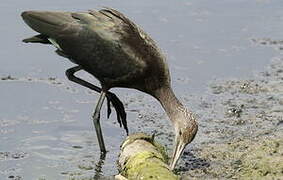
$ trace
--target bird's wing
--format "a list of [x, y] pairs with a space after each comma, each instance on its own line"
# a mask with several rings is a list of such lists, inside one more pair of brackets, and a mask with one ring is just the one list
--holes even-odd
[[[132, 47], [136, 47], [137, 52], [135, 53], [148, 54], [148, 52], [142, 52], [142, 50], [148, 51], [149, 49], [154, 50], [158, 53], [160, 51], [157, 46], [155, 42], [150, 38], [150, 36], [145, 33], [139, 26], [135, 24], [129, 19], [121, 13], [118, 11], [114, 9], [105, 7], [105, 8], [99, 11], [99, 13], [100, 13], [111, 18], [115, 23], [116, 27], [119, 32], [125, 32], [121, 37], [124, 43], [125, 43]], [[95, 11], [91, 11], [92, 14], [96, 12]]]
[[[104, 8], [98, 11], [90, 10], [87, 12], [61, 12], [39, 11], [28, 11], [21, 14], [25, 22], [34, 30], [45, 36], [47, 36], [52, 44], [59, 45], [59, 49], [77, 64], [83, 65], [84, 69], [89, 71], [94, 72], [93, 70], [105, 70], [100, 72], [96, 71], [95, 77], [99, 75], [110, 78], [126, 76], [133, 76], [133, 74], [140, 74], [151, 61], [147, 59], [163, 59], [162, 55], [152, 39], [136, 25], [121, 13], [113, 9], [108, 8]], [[92, 70], [88, 70], [87, 68], [93, 69]]]
[[[63, 12], [41, 11], [27, 11], [22, 13], [22, 16], [25, 22], [34, 30], [44, 35], [56, 40], [59, 37], [63, 36], [67, 36], [72, 37], [79, 36], [80, 33], [84, 32], [83, 29], [87, 27], [89, 30], [107, 40], [112, 41], [116, 41], [123, 44], [126, 47], [131, 47], [131, 49], [136, 50], [135, 54], [146, 54], [141, 51], [141, 48], [152, 48], [158, 50], [158, 48], [155, 43], [146, 33], [130, 20], [121, 13], [116, 10], [109, 8], [104, 8], [99, 11], [91, 10], [87, 12], [78, 12], [74, 13], [70, 12]], [[25, 42], [41, 42], [39, 39], [39, 41], [27, 39]]]

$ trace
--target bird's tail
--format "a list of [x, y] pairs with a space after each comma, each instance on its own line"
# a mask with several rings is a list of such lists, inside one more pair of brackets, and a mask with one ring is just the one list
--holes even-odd
[[38, 43], [47, 44], [51, 44], [49, 40], [48, 41], [48, 36], [42, 35], [44, 34], [38, 34], [40, 35], [33, 36], [22, 40], [23, 42], [28, 43]]
[[63, 29], [64, 25], [68, 23], [73, 21], [73, 18], [72, 18], [70, 13], [66, 12], [59, 12], [39, 11], [26, 11], [21, 14], [21, 15], [23, 19], [26, 23], [29, 26], [34, 30], [40, 33], [41, 34], [48, 36], [53, 37], [59, 34]]

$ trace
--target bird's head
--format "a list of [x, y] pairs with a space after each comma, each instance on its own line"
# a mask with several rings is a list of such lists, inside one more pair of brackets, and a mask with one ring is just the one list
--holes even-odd
[[176, 97], [170, 86], [171, 85], [168, 85], [154, 91], [153, 96], [157, 98], [160, 102], [161, 104], [168, 116], [173, 125], [175, 132], [175, 144], [170, 164], [170, 168], [172, 171], [175, 167], [186, 146], [193, 140], [198, 130], [198, 124], [197, 124], [195, 115], [190, 111], [186, 108], [183, 105]]
[[175, 167], [185, 148], [195, 137], [196, 134], [198, 130], [198, 125], [195, 119], [195, 116], [190, 112], [186, 110], [179, 114], [175, 117], [175, 121], [173, 121], [175, 129], [175, 144], [172, 158], [170, 164], [170, 168], [172, 171]]

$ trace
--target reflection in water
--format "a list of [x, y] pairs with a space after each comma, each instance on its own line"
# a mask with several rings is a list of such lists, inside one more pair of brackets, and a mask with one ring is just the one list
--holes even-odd
[[94, 171], [95, 169], [95, 174], [94, 179], [99, 179], [102, 175], [103, 171], [102, 173], [102, 167], [104, 164], [105, 159], [106, 157], [106, 153], [101, 153], [99, 161], [96, 163], [95, 167]]

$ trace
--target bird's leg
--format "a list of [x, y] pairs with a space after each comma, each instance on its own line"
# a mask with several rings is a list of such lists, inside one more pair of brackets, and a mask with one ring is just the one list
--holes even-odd
[[103, 104], [103, 102], [106, 96], [106, 92], [102, 91], [101, 92], [100, 97], [97, 103], [93, 116], [93, 121], [96, 131], [99, 144], [100, 149], [102, 153], [106, 153], [106, 150], [104, 142], [102, 133], [100, 123], [100, 111]]
[[78, 71], [82, 70], [83, 68], [80, 66], [77, 66], [67, 69], [65, 73], [67, 77], [69, 80], [79, 84], [88, 88], [97, 92], [101, 93], [102, 89], [82, 79], [75, 76], [74, 74]]
[[72, 68], [71, 68], [66, 71], [66, 74], [69, 79], [70, 80], [84, 86], [101, 93], [100, 97], [96, 106], [93, 116], [93, 121], [96, 131], [98, 139], [100, 149], [102, 153], [105, 153], [106, 151], [100, 124], [100, 111], [104, 100], [106, 95], [106, 92], [102, 91], [102, 89], [91, 84], [86, 81], [83, 80], [74, 76], [74, 73], [82, 69], [82, 67], [80, 66], [76, 66]]
[[[126, 131], [127, 135], [128, 134], [128, 130], [126, 118], [126, 114], [125, 109], [123, 104], [115, 94], [109, 91], [107, 91], [106, 94], [107, 102], [107, 106], [108, 110], [107, 111], [108, 115], [108, 119], [111, 113], [110, 102], [112, 103], [116, 111], [118, 123], [123, 126]], [[82, 79], [75, 76], [74, 74], [78, 71], [84, 69], [80, 66], [76, 66], [66, 70], [66, 75], [70, 81], [72, 81], [88, 88], [97, 92], [101, 93], [102, 89]]]

